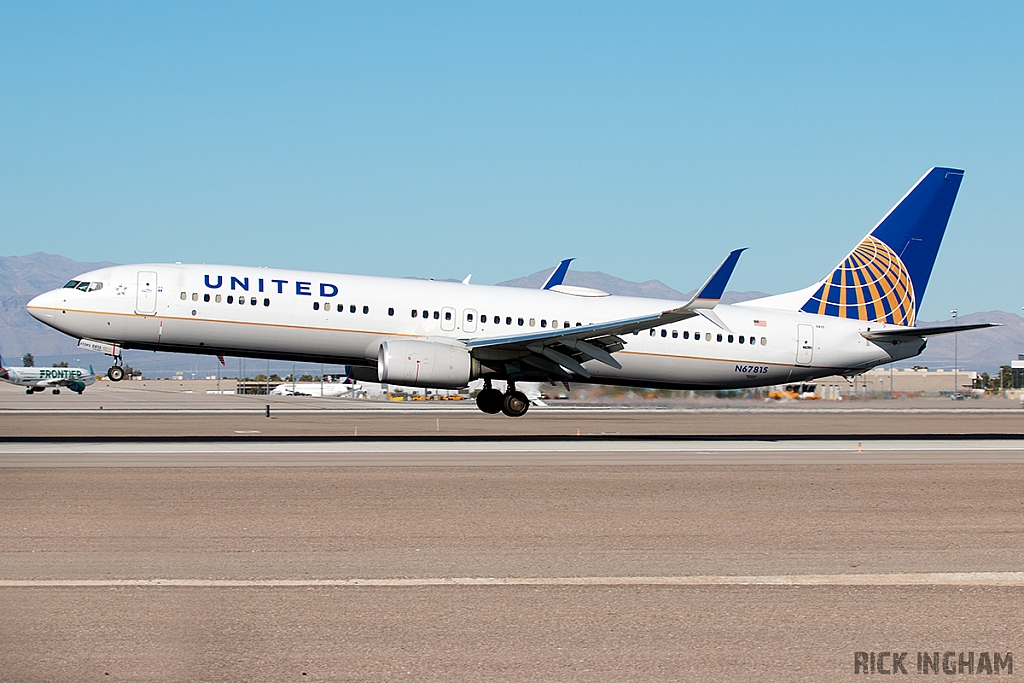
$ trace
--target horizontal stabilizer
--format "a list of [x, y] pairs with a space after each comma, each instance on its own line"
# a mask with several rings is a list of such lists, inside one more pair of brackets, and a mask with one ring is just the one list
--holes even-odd
[[913, 327], [861, 332], [862, 336], [873, 341], [882, 341], [906, 338], [925, 338], [940, 335], [999, 326], [1003, 325], [1000, 323], [979, 323], [975, 324], [934, 326], [930, 327]]

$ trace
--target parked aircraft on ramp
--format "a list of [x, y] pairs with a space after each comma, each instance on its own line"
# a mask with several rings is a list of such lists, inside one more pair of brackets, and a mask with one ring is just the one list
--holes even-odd
[[[81, 340], [79, 345], [110, 354], [116, 359], [107, 376], [116, 381], [123, 377], [121, 349], [136, 349], [353, 365], [353, 378], [404, 386], [459, 388], [480, 377], [485, 384], [476, 401], [483, 412], [522, 416], [531, 402], [516, 386], [517, 381], [584, 382], [682, 389], [729, 389], [801, 382], [828, 375], [854, 376], [873, 367], [920, 354], [929, 336], [989, 326], [985, 324], [920, 328], [915, 322], [964, 172], [951, 168], [931, 168], [832, 271], [806, 289], [731, 305], [718, 303], [743, 249], [734, 250], [688, 302], [613, 296], [604, 292], [561, 284], [569, 265], [564, 260], [540, 290], [441, 282], [215, 265], [149, 264], [104, 268], [83, 274], [63, 287], [38, 296], [27, 305], [29, 313], [46, 324]], [[492, 386], [493, 381], [505, 381], [505, 393]]]

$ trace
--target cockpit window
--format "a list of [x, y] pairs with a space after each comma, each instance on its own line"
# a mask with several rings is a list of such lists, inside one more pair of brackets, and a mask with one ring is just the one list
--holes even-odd
[[85, 281], [71, 280], [62, 288], [76, 289], [85, 292], [89, 292], [101, 290], [104, 285], [100, 282], [89, 282]]

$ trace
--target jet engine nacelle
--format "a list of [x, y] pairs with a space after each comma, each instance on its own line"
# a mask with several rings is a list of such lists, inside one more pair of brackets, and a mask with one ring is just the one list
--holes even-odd
[[390, 340], [382, 343], [378, 353], [378, 381], [384, 383], [427, 388], [443, 388], [454, 389], [466, 387], [470, 381], [479, 376], [480, 365], [465, 348], [418, 340]]

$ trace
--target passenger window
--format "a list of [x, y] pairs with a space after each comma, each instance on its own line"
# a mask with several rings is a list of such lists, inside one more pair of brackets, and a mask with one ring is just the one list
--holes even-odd
[[356, 305], [352, 304], [354, 305], [350, 305], [349, 311], [351, 312], [349, 313], [356, 313]]
[[546, 328], [547, 326], [547, 320], [545, 319], [541, 319], [541, 326], [542, 328]]
[[216, 295], [215, 296], [215, 302], [217, 303], [221, 303], [222, 301], [222, 295], [218, 294]]
[[434, 311], [433, 314], [433, 318], [436, 320], [438, 320], [440, 316], [438, 311]]
[[667, 330], [663, 329], [662, 329], [660, 334], [663, 338], [667, 336]]
[[425, 319], [429, 318], [429, 311], [425, 310], [423, 310], [422, 313], [422, 317]]
[[245, 303], [245, 297], [243, 296], [239, 296], [238, 301], [238, 302], [240, 305], [244, 305]]
[[363, 314], [368, 314], [369, 312], [369, 306], [366, 306], [364, 305], [362, 310]]
[[675, 339], [679, 337], [678, 332], [677, 330], [673, 330], [672, 333], [672, 338]]
[[417, 318], [418, 316], [418, 311], [414, 309], [414, 310], [411, 311], [411, 317], [413, 318]]
[[751, 336], [749, 340], [751, 345], [754, 345], [756, 342], [756, 338], [752, 336]]
[[638, 336], [639, 332], [640, 331], [635, 331], [632, 333], [634, 336]]
[[388, 315], [390, 316], [394, 316], [394, 309], [393, 307], [389, 307], [388, 310]]
[[740, 335], [738, 339], [738, 343], [741, 344], [745, 344], [745, 337], [744, 335]]
[[320, 306], [319, 302], [313, 302], [313, 310], [319, 310]]
[[180, 299], [184, 301], [185, 300], [187, 299], [187, 295], [186, 292], [181, 292], [180, 297]]
[[683, 334], [683, 338], [684, 340], [689, 339], [690, 335], [689, 331], [684, 331]]
[[506, 325], [511, 325], [512, 323], [512, 318], [510, 317], [506, 317], [505, 322]]
[[523, 326], [524, 324], [524, 319], [522, 318], [518, 318], [518, 324], [519, 326]]
[[263, 303], [264, 307], [269, 307], [270, 305], [270, 299], [268, 298], [264, 298]]
[[[226, 301], [228, 304], [232, 304], [234, 302], [234, 298], [233, 295], [228, 295]], [[184, 299], [184, 294], [183, 297]]]
[[473, 314], [472, 313], [468, 313], [467, 316], [467, 320], [468, 322], [472, 322], [474, 318]]
[[452, 318], [452, 313], [449, 311], [445, 311], [445, 319], [446, 321], [450, 321]]
[[723, 340], [723, 335], [719, 333], [718, 335], [717, 333], [717, 340], [718, 342], [722, 342]]
[[210, 302], [210, 296], [207, 292], [205, 295], [204, 293], [204, 302]]
[[649, 335], [651, 336], [655, 336], [656, 334], [656, 330], [652, 328], [649, 331]]
[[194, 301], [198, 301], [198, 293], [192, 293], [192, 300]]
[[[556, 320], [552, 320], [551, 323], [551, 327], [554, 328], [558, 328], [558, 321]], [[544, 321], [542, 319], [542, 328], [543, 326]]]
[[565, 321], [564, 324], [564, 328], [570, 328], [571, 325], [569, 321]]
[[255, 306], [257, 305], [257, 298], [255, 297], [251, 297], [250, 301], [250, 305]]
[[734, 339], [734, 336], [730, 334], [727, 338], [728, 343], [733, 343]]
[[530, 318], [529, 321], [529, 326], [531, 327], [535, 327], [536, 325], [536, 319], [534, 318]]
[[762, 346], [766, 346], [767, 344], [767, 338], [765, 337], [761, 337], [760, 342], [760, 343]]
[[324, 305], [324, 310], [326, 311], [330, 311], [331, 309], [331, 303], [329, 302], [325, 302]]
[[580, 322], [576, 322], [576, 327], [581, 327], [582, 325], [582, 323]]

